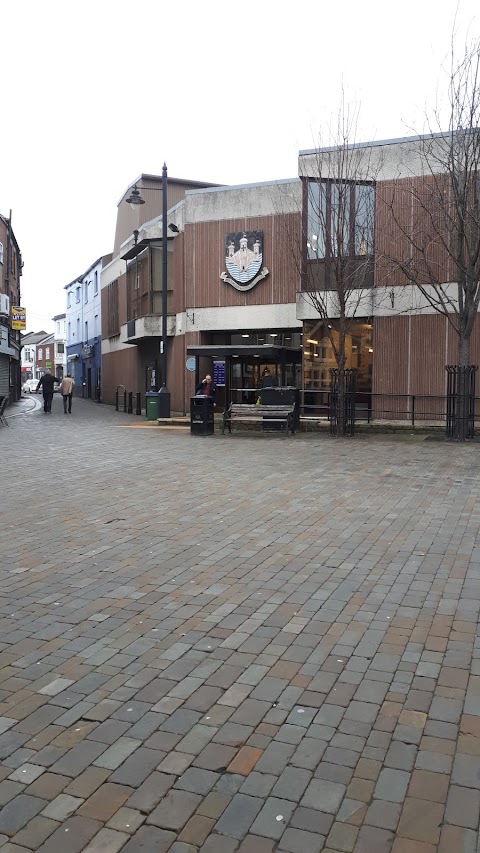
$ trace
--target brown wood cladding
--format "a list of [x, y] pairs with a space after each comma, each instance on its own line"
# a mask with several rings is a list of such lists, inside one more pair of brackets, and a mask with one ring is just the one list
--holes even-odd
[[[296, 213], [282, 215], [236, 219], [190, 224], [185, 227], [185, 303], [186, 307], [218, 307], [294, 303], [299, 285], [299, 277], [291, 244], [286, 237], [294, 228], [298, 230], [298, 239], [301, 234], [301, 215]], [[225, 236], [228, 232], [263, 230], [264, 241], [263, 254], [263, 265], [268, 268], [270, 274], [250, 291], [242, 293], [220, 279], [221, 273], [225, 271]]]
[[[373, 398], [376, 417], [388, 417], [380, 411], [389, 408], [404, 412], [408, 402], [400, 397], [387, 397], [387, 395], [416, 395], [416, 416], [428, 419], [429, 414], [434, 416], [444, 411], [445, 404], [443, 400], [432, 398], [445, 396], [446, 390], [446, 365], [458, 363], [458, 337], [446, 317], [437, 313], [412, 316], [376, 317], [374, 321], [374, 345]], [[480, 363], [480, 317], [477, 317], [471, 339], [470, 364]], [[480, 388], [480, 381], [477, 377], [477, 396]]]
[[[376, 186], [375, 245], [375, 283], [379, 286], [403, 285], [409, 281], [399, 265], [408, 259], [419, 283], [444, 282], [455, 280], [454, 264], [444, 244], [448, 237], [445, 224], [448, 219], [447, 206], [444, 198], [449, 196], [445, 176], [428, 176], [400, 179], [393, 181], [379, 181]], [[413, 243], [425, 248], [425, 259], [420, 251], [415, 251]], [[442, 189], [447, 195], [443, 197]]]

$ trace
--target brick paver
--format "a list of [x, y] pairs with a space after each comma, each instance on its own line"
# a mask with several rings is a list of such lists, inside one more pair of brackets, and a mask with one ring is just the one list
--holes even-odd
[[458, 446], [416, 436], [366, 437], [336, 442], [325, 435], [206, 437], [191, 437], [187, 431], [165, 430], [80, 399], [66, 419], [56, 398], [52, 414], [18, 414], [0, 434], [2, 458], [2, 526], [0, 530], [0, 849], [98, 853], [147, 851], [181, 853], [472, 853], [477, 850], [480, 810], [480, 643], [477, 626], [480, 607], [480, 464], [477, 446]]

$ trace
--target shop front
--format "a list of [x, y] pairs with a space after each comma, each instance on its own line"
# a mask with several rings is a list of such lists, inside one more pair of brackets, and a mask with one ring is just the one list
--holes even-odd
[[[315, 416], [325, 416], [328, 411], [328, 401], [331, 384], [331, 370], [337, 367], [333, 346], [338, 347], [339, 338], [338, 331], [338, 321], [332, 320], [328, 322], [319, 319], [304, 321], [303, 344], [303, 413]], [[345, 341], [346, 368], [356, 369], [357, 405], [361, 408], [369, 408], [372, 388], [373, 344], [373, 326], [370, 318], [348, 319]]]

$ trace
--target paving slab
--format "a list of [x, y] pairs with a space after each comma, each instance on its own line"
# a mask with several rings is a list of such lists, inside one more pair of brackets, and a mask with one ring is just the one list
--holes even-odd
[[[480, 610], [480, 463], [476, 446], [424, 441], [416, 435], [367, 436], [340, 443], [323, 434], [300, 434], [287, 443], [275, 436], [238, 433], [233, 441], [216, 434], [207, 439], [216, 464], [207, 477], [191, 473], [200, 445], [188, 432], [128, 429], [140, 419], [76, 398], [73, 417], [65, 418], [58, 399], [48, 420], [40, 413], [19, 414], [2, 434], [2, 479], [0, 673], [0, 846], [7, 851], [103, 853], [171, 850], [175, 853], [318, 853], [476, 853], [480, 812], [480, 645], [476, 634]], [[24, 496], [18, 488], [18, 447], [28, 445], [35, 463], [28, 471], [29, 500], [44, 507], [44, 487], [55, 469], [56, 485], [40, 523], [26, 528], [20, 539], [11, 536], [24, 512]]]

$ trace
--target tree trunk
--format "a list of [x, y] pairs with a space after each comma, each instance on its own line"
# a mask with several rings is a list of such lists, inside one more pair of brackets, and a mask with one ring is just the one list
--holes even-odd
[[346, 401], [345, 364], [346, 360], [345, 355], [345, 318], [342, 312], [339, 319], [338, 363], [338, 382], [337, 411], [337, 436], [345, 437], [346, 433]]
[[462, 327], [459, 331], [458, 346], [458, 366], [465, 369], [459, 371], [457, 387], [457, 398], [455, 402], [455, 421], [454, 430], [455, 438], [460, 441], [466, 440], [469, 436], [469, 395], [470, 385], [468, 373], [466, 369], [469, 364], [470, 354], [470, 337]]

